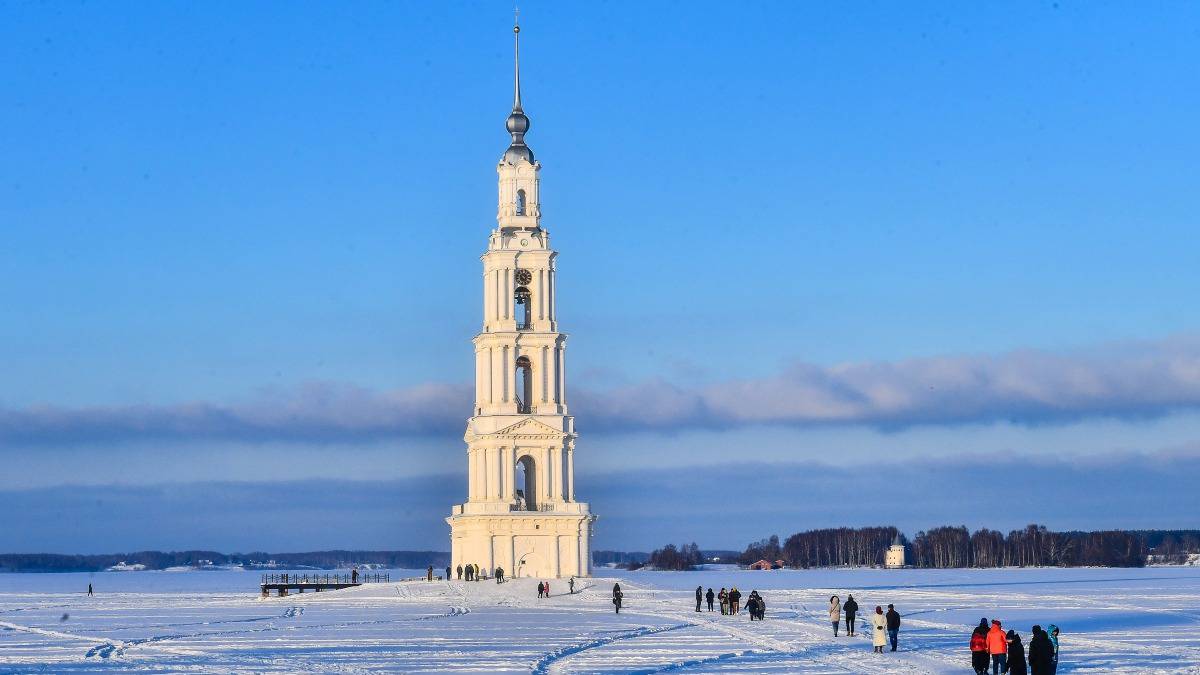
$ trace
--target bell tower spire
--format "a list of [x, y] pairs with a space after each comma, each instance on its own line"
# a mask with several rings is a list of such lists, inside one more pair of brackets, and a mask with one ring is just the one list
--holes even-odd
[[525, 144], [524, 137], [530, 127], [530, 121], [523, 110], [521, 98], [519, 55], [519, 39], [520, 29], [519, 24], [515, 20], [513, 29], [514, 33], [514, 89], [512, 110], [506, 121], [506, 129], [511, 135], [511, 143], [504, 155], [502, 163], [515, 164], [522, 160], [530, 164], [535, 162], [532, 150]]
[[514, 25], [514, 98], [513, 111], [518, 112], [522, 110], [520, 90], [519, 48], [519, 34], [520, 30], [519, 23], [519, 10], [515, 10]]

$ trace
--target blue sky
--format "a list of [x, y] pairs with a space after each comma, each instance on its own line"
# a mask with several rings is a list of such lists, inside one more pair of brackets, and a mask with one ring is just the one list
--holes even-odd
[[[811, 465], [832, 473], [942, 464], [1059, 459], [1070, 476], [1092, 461], [1186, 463], [1200, 451], [1200, 338], [1196, 176], [1200, 167], [1200, 8], [1185, 3], [855, 4], [552, 3], [522, 2], [523, 97], [533, 124], [528, 140], [543, 164], [544, 222], [560, 252], [560, 322], [571, 335], [568, 368], [581, 437], [578, 472], [608, 477], [679, 469], [720, 476], [751, 456], [786, 473]], [[166, 547], [194, 509], [170, 510], [155, 490], [270, 481], [278, 494], [323, 495], [312, 479], [416, 482], [461, 471], [472, 336], [479, 326], [478, 256], [494, 222], [494, 182], [511, 88], [510, 4], [92, 4], [0, 6], [0, 382], [0, 490], [10, 499], [94, 489], [164, 510], [156, 523], [112, 537], [112, 549]], [[641, 549], [674, 539], [724, 547], [816, 524], [811, 509], [797, 502], [744, 533], [689, 530], [687, 503], [661, 498], [674, 517], [653, 519], [624, 538], [600, 524], [597, 546]], [[410, 532], [297, 532], [297, 547], [425, 548], [445, 545], [444, 534], [383, 498], [362, 507]], [[1195, 525], [1196, 499], [1167, 515], [1133, 497], [1108, 512], [1038, 510], [1049, 527], [1104, 527], [1122, 518], [1161, 517], [1164, 525]], [[921, 513], [894, 514], [898, 525], [1023, 526], [1025, 513], [981, 516], [953, 492]], [[0, 550], [77, 550], [78, 534], [49, 525], [46, 534], [0, 534]], [[205, 545], [241, 545], [234, 517], [215, 520]], [[594, 510], [619, 512], [621, 491], [598, 480]]]

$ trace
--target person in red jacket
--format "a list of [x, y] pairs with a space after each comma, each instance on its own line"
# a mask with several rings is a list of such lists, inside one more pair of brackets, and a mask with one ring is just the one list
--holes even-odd
[[982, 618], [980, 623], [974, 630], [970, 640], [970, 646], [972, 661], [972, 667], [976, 675], [986, 675], [988, 670], [990, 660], [987, 645], [987, 639], [988, 623], [986, 618]]
[[1007, 659], [1008, 647], [1007, 636], [998, 619], [993, 619], [991, 627], [987, 635], [987, 642], [988, 650], [991, 656], [992, 671], [993, 675], [1001, 675], [1007, 672]]

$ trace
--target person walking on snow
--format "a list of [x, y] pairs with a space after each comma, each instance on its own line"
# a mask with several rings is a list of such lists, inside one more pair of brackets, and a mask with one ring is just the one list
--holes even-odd
[[715, 595], [713, 589], [709, 588], [706, 594], [707, 607], [709, 612], [712, 612], [714, 609], [714, 601]]
[[574, 576], [570, 577], [568, 582], [569, 590], [569, 594], [574, 594], [575, 578]]
[[733, 587], [730, 592], [729, 602], [730, 606], [730, 613], [735, 615], [740, 612], [740, 604], [741, 594], [736, 587]]
[[750, 608], [752, 621], [756, 617], [759, 622], [765, 619], [765, 601], [759, 593], [755, 590], [751, 592], [751, 597], [754, 602], [754, 606]]
[[720, 605], [721, 615], [728, 615], [728, 593], [724, 587], [722, 587], [718, 595]]
[[447, 566], [445, 570], [445, 579], [448, 581], [452, 579], [452, 571], [451, 567]]
[[550, 597], [550, 584], [548, 580], [546, 583], [545, 581], [545, 593], [547, 598]]
[[750, 621], [754, 622], [757, 618], [758, 596], [752, 592], [747, 601], [745, 607], [750, 615]]
[[433, 567], [434, 566], [430, 565], [427, 568], [427, 581], [432, 581], [433, 579]]
[[538, 593], [538, 598], [541, 598], [545, 596], [544, 584], [540, 581], [537, 587]]
[[1007, 660], [1007, 672], [1011, 675], [1028, 675], [1026, 661], [1024, 646], [1018, 633], [1014, 630], [1009, 630], [1006, 635], [1008, 643]]
[[698, 586], [695, 591], [695, 611], [700, 612], [702, 608], [703, 596], [704, 598], [702, 586]]
[[1028, 647], [1028, 664], [1031, 675], [1053, 675], [1053, 646], [1046, 631], [1042, 630], [1040, 625], [1033, 625], [1032, 630], [1032, 637]]
[[502, 567], [497, 567], [495, 571], [496, 583], [499, 584], [504, 583], [504, 571]]
[[877, 606], [874, 613], [871, 615], [870, 620], [872, 627], [872, 637], [873, 651], [882, 655], [884, 646], [886, 645], [886, 636], [885, 632], [886, 624], [886, 619], [883, 613], [882, 607]]
[[457, 576], [458, 580], [462, 580], [463, 576], [463, 568], [461, 564], [457, 566]]
[[987, 644], [989, 653], [991, 657], [992, 675], [1001, 675], [1007, 672], [1007, 660], [1008, 646], [1006, 634], [1002, 628], [1001, 622], [997, 619], [993, 619], [991, 627], [987, 635]]
[[87, 594], [89, 597], [93, 596], [93, 585], [89, 582], [88, 587]]
[[885, 615], [887, 626], [887, 630], [892, 652], [897, 651], [898, 633], [901, 621], [900, 615], [894, 608], [894, 604], [888, 604], [888, 610]]
[[986, 675], [989, 665], [989, 655], [987, 643], [988, 622], [986, 618], [982, 618], [980, 623], [973, 631], [970, 642], [973, 669], [977, 675]]
[[1060, 629], [1054, 624], [1048, 624], [1048, 637], [1053, 647], [1053, 662], [1051, 675], [1055, 675], [1057, 671], [1057, 667], [1060, 661], [1059, 642]]
[[858, 605], [854, 600], [851, 593], [846, 602], [842, 605], [842, 609], [845, 614], [845, 621], [848, 636], [854, 636], [855, 632], [855, 616], [858, 609]]
[[838, 596], [834, 595], [830, 599], [829, 617], [832, 624], [834, 634], [837, 638], [841, 617], [842, 606]]
[[613, 602], [615, 609], [615, 613], [619, 614], [621, 608], [623, 603], [623, 593], [618, 583], [614, 583], [613, 592]]
[[356, 567], [353, 567], [351, 575], [351, 582], [357, 585], [358, 581], [358, 571]]

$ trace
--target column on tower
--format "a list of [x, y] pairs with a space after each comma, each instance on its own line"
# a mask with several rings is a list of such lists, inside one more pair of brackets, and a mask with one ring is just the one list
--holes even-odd
[[488, 500], [493, 500], [498, 498], [499, 469], [497, 461], [497, 448], [489, 448], [485, 451], [486, 463], [486, 475], [487, 487], [485, 497]]
[[547, 320], [546, 309], [548, 305], [547, 300], [547, 295], [546, 270], [539, 269], [536, 279], [537, 285], [538, 309], [538, 319], [542, 321]]
[[563, 485], [562, 474], [561, 447], [553, 447], [549, 450], [551, 461], [550, 469], [553, 476], [550, 487], [552, 491], [551, 498], [554, 501], [562, 501], [562, 483]]
[[551, 483], [553, 474], [550, 468], [550, 449], [547, 447], [541, 449], [541, 464], [543, 468], [544, 480], [540, 480], [540, 501], [545, 502], [549, 502], [551, 498]]
[[549, 382], [549, 363], [548, 354], [549, 348], [544, 345], [539, 349], [540, 355], [539, 361], [541, 373], [537, 380], [539, 387], [539, 395], [535, 398], [544, 404], [548, 402], [548, 397], [547, 393]]
[[573, 442], [568, 442], [566, 450], [568, 487], [566, 498], [567, 501], [575, 501], [574, 482], [574, 468], [573, 464], [574, 446]]
[[501, 347], [500, 370], [501, 392], [500, 403], [508, 403], [510, 400], [510, 389], [509, 384], [511, 376], [510, 359], [510, 348], [508, 344]]

